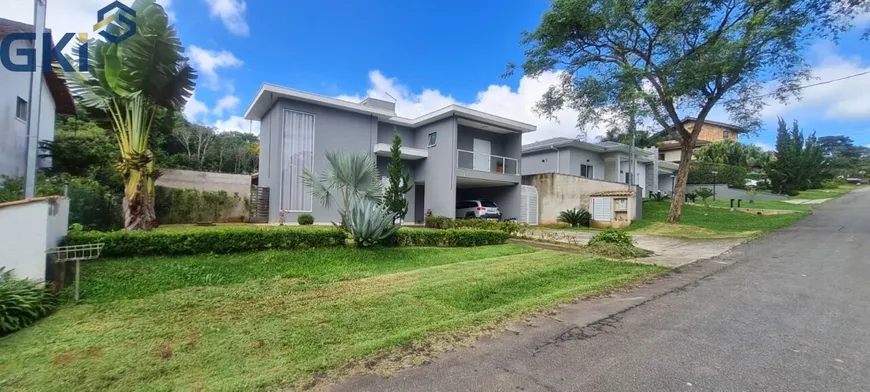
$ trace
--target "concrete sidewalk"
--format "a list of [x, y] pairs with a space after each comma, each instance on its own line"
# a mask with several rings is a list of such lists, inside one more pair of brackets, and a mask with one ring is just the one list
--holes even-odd
[[[711, 258], [719, 255], [747, 240], [743, 238], [733, 239], [692, 239], [632, 234], [636, 242], [636, 246], [653, 252], [653, 256], [632, 260], [637, 262], [655, 264], [673, 267], [677, 267], [692, 263], [696, 261]], [[578, 245], [584, 245], [597, 233], [585, 231], [555, 230], [530, 230], [525, 236], [531, 239], [540, 239]]]

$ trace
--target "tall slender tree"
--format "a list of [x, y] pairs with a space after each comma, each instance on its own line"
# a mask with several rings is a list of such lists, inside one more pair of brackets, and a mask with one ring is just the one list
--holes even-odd
[[408, 210], [408, 201], [405, 196], [414, 186], [411, 180], [411, 175], [405, 168], [401, 156], [402, 138], [394, 127], [394, 136], [391, 148], [391, 160], [388, 166], [388, 179], [389, 183], [385, 193], [384, 203], [388, 210], [395, 215], [397, 219], [403, 220], [407, 214]]

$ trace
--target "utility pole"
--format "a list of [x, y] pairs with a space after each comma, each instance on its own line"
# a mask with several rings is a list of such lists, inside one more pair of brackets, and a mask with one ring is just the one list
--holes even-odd
[[27, 136], [25, 179], [25, 186], [24, 199], [35, 197], [36, 170], [42, 96], [43, 66], [44, 35], [46, 18], [46, 0], [34, 0], [34, 25], [35, 39], [34, 43], [35, 55], [35, 68], [30, 77], [30, 83], [28, 107]]
[[636, 168], [635, 156], [636, 114], [633, 104], [629, 109], [629, 119], [628, 128], [630, 135], [631, 140], [629, 152], [629, 176], [630, 178], [628, 182], [629, 191], [633, 190], [636, 181], [635, 176], [636, 176], [635, 172]]

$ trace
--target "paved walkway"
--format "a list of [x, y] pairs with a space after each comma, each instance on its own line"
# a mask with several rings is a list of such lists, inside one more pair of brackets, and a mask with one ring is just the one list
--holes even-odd
[[564, 304], [553, 315], [538, 317], [510, 327], [503, 335], [478, 341], [475, 348], [450, 352], [422, 367], [404, 370], [387, 379], [373, 375], [359, 375], [331, 389], [340, 391], [870, 391], [870, 306], [870, 265], [866, 256], [870, 253], [870, 188], [845, 195], [819, 208], [815, 214], [789, 227], [743, 244], [718, 257], [684, 267], [658, 281], [609, 297]]
[[[698, 260], [706, 259], [717, 256], [747, 240], [745, 239], [691, 239], [632, 234], [638, 247], [654, 252], [652, 256], [633, 260], [638, 262], [677, 267], [692, 263]], [[597, 233], [593, 232], [562, 230], [532, 230], [527, 233], [527, 237], [534, 239], [541, 239], [579, 245], [584, 245]]]
[[795, 204], [799, 205], [806, 204], [821, 204], [829, 200], [830, 200], [830, 198], [827, 198], [823, 199], [797, 199], [783, 200], [783, 202], [791, 204]]

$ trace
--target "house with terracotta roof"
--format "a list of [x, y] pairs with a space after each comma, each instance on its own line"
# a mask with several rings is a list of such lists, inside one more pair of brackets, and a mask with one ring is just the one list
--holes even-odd
[[[728, 140], [735, 142], [739, 142], [739, 135], [746, 132], [744, 129], [736, 125], [708, 120], [705, 120], [695, 145], [695, 151], [707, 144]], [[681, 158], [681, 146], [679, 142], [674, 140], [669, 140], [661, 143], [658, 147], [659, 151], [659, 160], [670, 162], [679, 162]], [[687, 117], [682, 120], [682, 125], [686, 130], [691, 132], [698, 118], [691, 117]], [[659, 135], [666, 135], [666, 131], [662, 130]]]
[[[0, 176], [10, 176], [17, 177], [24, 176], [25, 172], [27, 137], [27, 120], [30, 107], [29, 97], [31, 72], [14, 72], [0, 66], [0, 140]], [[75, 106], [72, 96], [64, 81], [52, 70], [48, 70], [42, 75], [43, 89], [40, 117], [37, 125], [39, 141], [54, 141], [56, 113], [75, 114]], [[0, 40], [12, 33], [26, 33], [35, 31], [32, 25], [0, 18]], [[20, 49], [33, 49], [33, 42], [16, 41], [11, 44], [9, 49], [11, 61], [16, 64], [26, 63], [27, 58], [18, 53]], [[50, 163], [44, 160], [42, 166]]]

